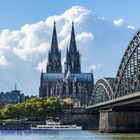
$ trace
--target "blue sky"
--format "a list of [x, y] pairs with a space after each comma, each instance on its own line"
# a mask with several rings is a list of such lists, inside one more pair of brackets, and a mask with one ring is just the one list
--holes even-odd
[[140, 22], [139, 13], [139, 9], [140, 1], [138, 0], [101, 0], [61, 0], [58, 2], [55, 0], [1, 0], [0, 3], [0, 74], [1, 76], [0, 91], [8, 91], [13, 88], [15, 83], [17, 83], [19, 89], [26, 94], [32, 95], [30, 94], [38, 95], [39, 82], [40, 78], [40, 69], [45, 69], [47, 61], [47, 54], [50, 47], [51, 38], [53, 25], [53, 21], [56, 20], [57, 32], [58, 34], [59, 46], [62, 52], [62, 63], [64, 63], [65, 57], [65, 50], [68, 43], [69, 45], [69, 39], [71, 27], [71, 21], [74, 20], [75, 24], [75, 29], [77, 42], [77, 46], [82, 55], [82, 72], [89, 72], [92, 68], [94, 71], [95, 81], [102, 77], [115, 77], [120, 61], [129, 42], [133, 35], [139, 27]]
[[13, 29], [17, 29], [27, 23], [33, 23], [52, 15], [60, 14], [74, 5], [79, 5], [83, 6], [88, 9], [90, 9], [96, 12], [97, 14], [106, 18], [109, 20], [114, 20], [114, 19], [122, 17], [123, 18], [129, 23], [136, 26], [138, 29], [140, 20], [139, 15], [139, 7], [140, 1], [138, 0], [104, 0], [106, 1], [100, 0], [61, 0], [58, 4], [56, 0], [5, 0], [1, 0], [0, 3], [0, 19], [1, 23], [0, 25], [0, 29], [8, 28]]

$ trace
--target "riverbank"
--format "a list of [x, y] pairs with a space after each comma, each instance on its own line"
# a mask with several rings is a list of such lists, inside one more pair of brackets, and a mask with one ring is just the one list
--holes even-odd
[[24, 123], [14, 122], [0, 122], [0, 130], [30, 130], [31, 124], [33, 123], [27, 123], [29, 122]]
[[[37, 122], [33, 121], [35, 122], [0, 122], [0, 130], [31, 130], [31, 126], [34, 127], [36, 127], [38, 125], [44, 125], [45, 123], [45, 121], [39, 121], [41, 122], [37, 121], [39, 122], [35, 121]], [[85, 130], [93, 130], [93, 126], [91, 122], [91, 124], [89, 123], [87, 124], [88, 123], [82, 124], [81, 124], [77, 126], [82, 126], [82, 129]], [[73, 125], [70, 123], [65, 123], [65, 125]], [[94, 128], [94, 130], [97, 130], [97, 128]]]

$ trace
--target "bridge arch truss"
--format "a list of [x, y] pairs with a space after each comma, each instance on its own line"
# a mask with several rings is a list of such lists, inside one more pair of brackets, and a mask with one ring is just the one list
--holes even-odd
[[138, 30], [131, 40], [125, 52], [121, 62], [116, 76], [115, 85], [116, 90], [115, 91], [113, 96], [115, 97], [113, 98], [121, 97], [119, 96], [124, 96], [130, 94], [140, 91], [140, 30]]
[[103, 79], [99, 79], [96, 83], [93, 90], [92, 97], [90, 103], [90, 105], [99, 103], [109, 100], [111, 100], [113, 96], [114, 88], [114, 78], [101, 78]]
[[139, 29], [132, 38], [128, 45], [127, 49], [126, 49], [122, 59], [117, 73], [116, 78], [103, 78], [98, 80], [95, 85], [93, 90], [92, 97], [90, 103], [90, 105], [100, 103], [109, 100], [119, 97], [138, 92], [140, 92], [140, 29]]

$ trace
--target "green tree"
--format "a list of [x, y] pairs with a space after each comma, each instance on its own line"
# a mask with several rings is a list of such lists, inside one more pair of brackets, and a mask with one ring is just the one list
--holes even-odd
[[46, 104], [47, 110], [47, 112], [48, 116], [55, 117], [59, 116], [61, 111], [61, 104], [59, 99], [55, 97], [52, 97], [48, 99], [45, 104]]
[[22, 103], [15, 104], [11, 104], [7, 105], [1, 110], [0, 115], [0, 119], [1, 117], [1, 116], [5, 118], [31, 118], [29, 117], [37, 118], [56, 117], [60, 115], [61, 111], [61, 109], [66, 108], [69, 106], [64, 102], [60, 102], [60, 100], [59, 99], [55, 97], [52, 97], [47, 100], [43, 100], [42, 98], [33, 98], [26, 101]]
[[34, 99], [27, 100], [24, 104], [25, 116], [28, 117], [38, 117], [42, 115], [43, 113], [44, 100], [40, 98], [32, 98]]
[[2, 111], [4, 118], [20, 118], [22, 116], [22, 112], [20, 104], [15, 104], [11, 105], [13, 104], [9, 104], [5, 106]]

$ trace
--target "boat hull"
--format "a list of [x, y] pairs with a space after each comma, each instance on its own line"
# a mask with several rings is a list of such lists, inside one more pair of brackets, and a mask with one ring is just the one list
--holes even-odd
[[70, 128], [43, 128], [31, 127], [31, 130], [82, 130], [82, 127]]
[[55, 122], [51, 119], [52, 120], [46, 120], [46, 124], [42, 125], [37, 125], [36, 127], [32, 126], [31, 125], [31, 130], [82, 130], [82, 127], [80, 126], [75, 125], [77, 124], [71, 125], [64, 125], [60, 123], [60, 120], [59, 122]]

